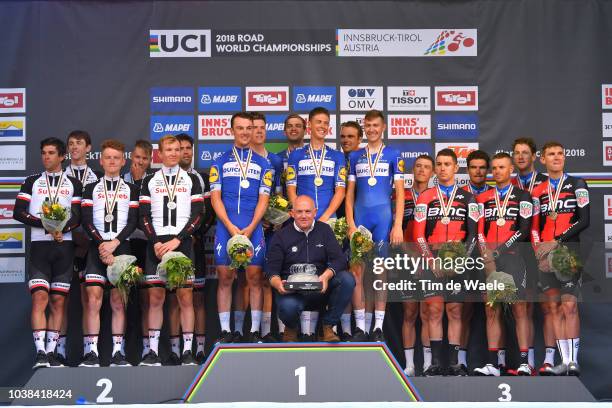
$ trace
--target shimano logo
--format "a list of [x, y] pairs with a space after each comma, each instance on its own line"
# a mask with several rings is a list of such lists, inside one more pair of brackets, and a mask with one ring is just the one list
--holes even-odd
[[153, 98], [153, 102], [156, 103], [191, 103], [192, 99], [191, 96], [154, 96]]

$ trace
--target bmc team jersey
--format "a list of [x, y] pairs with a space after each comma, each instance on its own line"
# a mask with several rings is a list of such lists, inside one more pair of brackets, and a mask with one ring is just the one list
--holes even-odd
[[480, 188], [476, 186], [475, 186], [471, 183], [469, 183], [461, 188], [464, 190], [469, 192], [473, 195], [475, 199], [481, 194], [492, 189], [492, 187], [487, 184]]
[[[308, 145], [300, 149], [293, 151], [289, 156], [286, 179], [287, 186], [295, 186], [297, 195], [306, 195], [312, 198], [315, 204], [317, 210], [316, 219], [320, 217], [328, 207], [337, 188], [345, 188], [347, 171], [345, 163], [344, 155], [339, 151], [325, 147], [325, 157], [322, 164], [321, 161], [323, 149], [319, 150], [313, 150], [314, 156], [314, 161], [311, 157]], [[320, 167], [320, 176], [323, 183], [319, 186], [315, 185], [315, 180], [319, 169], [315, 169], [315, 164]]]
[[398, 150], [387, 146], [382, 146], [379, 158], [377, 153], [372, 153], [369, 164], [366, 147], [349, 154], [349, 181], [355, 182], [354, 219], [357, 226], [362, 225], [372, 232], [374, 242], [388, 242], [393, 219], [391, 200], [394, 182], [398, 180], [403, 181], [404, 163]]
[[405, 189], [404, 196], [404, 213], [403, 218], [402, 227], [404, 231], [404, 241], [407, 242], [412, 243], [416, 242], [415, 232], [414, 211], [419, 196], [420, 194], [413, 188]]
[[122, 242], [126, 240], [138, 225], [139, 192], [137, 187], [124, 181], [119, 177], [111, 178], [103, 177], [96, 182], [91, 183], [85, 187], [81, 204], [82, 210], [82, 223], [83, 227], [93, 241], [98, 245], [105, 241], [116, 239]]
[[[235, 151], [241, 163], [236, 162], [233, 149], [224, 154], [216, 160], [210, 170], [210, 183], [212, 192], [219, 191], [228, 217], [232, 224], [241, 229], [247, 227], [252, 221], [256, 207], [261, 195], [269, 195], [274, 182], [274, 173], [268, 160], [254, 152], [249, 148], [236, 148]], [[217, 222], [215, 234], [215, 261], [217, 265], [229, 265], [230, 261], [227, 255], [226, 246], [230, 235], [223, 222]], [[265, 247], [263, 230], [260, 222], [250, 238], [254, 248], [254, 254], [250, 264], [259, 266], [263, 265], [265, 254]], [[244, 178], [243, 172], [246, 172], [246, 178]]]
[[[527, 191], [532, 194], [534, 188], [538, 186], [547, 180], [547, 176], [542, 173], [539, 173], [534, 171], [524, 176], [517, 175], [511, 179], [511, 183], [515, 186]], [[533, 177], [535, 173], [535, 180]]]
[[15, 202], [14, 215], [15, 219], [31, 227], [31, 241], [54, 241], [53, 237], [44, 229], [40, 218], [41, 208], [44, 201], [56, 201], [65, 208], [70, 208], [70, 218], [63, 230], [63, 240], [73, 240], [70, 232], [78, 226], [80, 221], [80, 212], [82, 185], [78, 180], [62, 172], [56, 173], [44, 172], [27, 177], [22, 185]]
[[66, 167], [65, 172], [68, 175], [80, 181], [83, 187], [83, 188], [89, 184], [97, 181], [102, 176], [101, 172], [93, 170], [92, 168], [87, 165], [81, 165], [77, 166], [71, 164]]

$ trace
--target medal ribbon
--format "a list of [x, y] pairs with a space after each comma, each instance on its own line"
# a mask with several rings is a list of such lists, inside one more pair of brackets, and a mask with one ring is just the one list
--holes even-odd
[[495, 200], [495, 203], [498, 214], [498, 218], [502, 218], [503, 219], [506, 213], [507, 207], [507, 205], [509, 201], [509, 197], [510, 197], [513, 190], [513, 186], [511, 184], [501, 205], [500, 204], [499, 192], [497, 188], [496, 187], [494, 196]]
[[[88, 166], [86, 166], [83, 173], [82, 177], [80, 177], [80, 181], [83, 186], [86, 184], [84, 182], [87, 176]], [[71, 167], [71, 172], [73, 177], [78, 178], [76, 174], [75, 176], [75, 171], [73, 166], [71, 164], [70, 169]], [[77, 171], [78, 173], [78, 168]]]
[[49, 176], [47, 172], [45, 172], [48, 191], [48, 198], [51, 203], [52, 204], [56, 203], [63, 180], [64, 174], [65, 173], [61, 172], [57, 186], [54, 195], [51, 194], [51, 184], [49, 178]]
[[[531, 194], [535, 183], [537, 172], [534, 170], [532, 173], [532, 177], [531, 177], [528, 189], [529, 194], [530, 192]], [[525, 189], [525, 187], [520, 176], [521, 175], [517, 175], [518, 183], [521, 189]]]
[[[112, 216], [117, 201], [117, 197], [119, 193], [120, 188], [122, 184], [122, 180], [123, 179], [119, 178], [117, 186], [115, 190], [114, 191], [115, 193], [111, 203], [109, 205], [108, 196], [108, 191], [106, 185], [106, 178], [104, 178], [103, 183], [104, 190], [105, 204], [107, 214], [111, 214]], [[114, 181], [110, 180], [108, 180], [112, 183]], [[164, 179], [165, 181], [165, 177], [164, 175]]]
[[242, 163], [239, 157], [238, 158], [238, 153], [234, 145], [233, 150], [233, 154], [236, 161], [239, 167], [241, 174], [241, 181], [243, 180], [247, 180], [247, 176], [252, 156], [252, 151], [250, 148], [247, 158], [246, 165], [243, 167]]
[[316, 178], [321, 178], [322, 168], [323, 164], [326, 154], [326, 146], [324, 145], [323, 144], [321, 156], [319, 163], [317, 164], [314, 152], [311, 145], [309, 143], [309, 151], [310, 157], [314, 167], [315, 173]]
[[384, 148], [384, 144], [381, 143], [380, 147], [378, 149], [377, 156], [374, 163], [372, 165], [370, 149], [368, 145], [366, 152], [367, 159], [369, 167], [370, 177], [373, 178], [375, 177], [376, 171], [377, 166], [382, 154], [382, 152]]
[[437, 195], [440, 202], [440, 206], [442, 213], [443, 217], [448, 217], [448, 213], [449, 213], [457, 191], [457, 184], [455, 184], [452, 191], [447, 204], [444, 200], [444, 195], [441, 190], [439, 186], [439, 184], [436, 188]]
[[565, 180], [565, 173], [561, 178], [553, 195], [552, 193], [552, 183], [549, 179], [548, 188], [549, 207], [551, 208], [550, 212], [556, 212], [556, 204], [558, 201], [563, 184]]
[[180, 173], [180, 167], [177, 172], [176, 177], [173, 184], [172, 190], [170, 190], [169, 186], [166, 179], [166, 175], [163, 173], [163, 169], [161, 172], [162, 172], [162, 178], [164, 182], [166, 189], [167, 189], [169, 202], [174, 202], [176, 187], [177, 186]]

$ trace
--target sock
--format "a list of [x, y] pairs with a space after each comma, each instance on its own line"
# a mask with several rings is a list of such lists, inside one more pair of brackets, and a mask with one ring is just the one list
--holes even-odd
[[142, 342], [143, 340], [143, 347], [142, 356], [144, 357], [150, 350], [150, 343], [148, 335], [147, 337], [143, 337]]
[[409, 347], [411, 348], [405, 348], [404, 351], [406, 362], [405, 368], [410, 367], [414, 367], [414, 347]]
[[183, 353], [187, 352], [187, 351], [191, 352], [192, 350], [193, 336], [193, 332], [183, 332]]
[[[333, 330], [334, 334], [338, 334], [337, 331], [337, 325], [333, 325], [332, 328], [332, 332]], [[316, 331], [316, 326], [315, 329]]]
[[578, 363], [577, 362], [578, 358], [579, 344], [579, 338], [572, 338], [567, 341], [569, 342], [570, 362]]
[[259, 330], [261, 324], [262, 316], [262, 311], [260, 310], [251, 310], [251, 328], [250, 332], [260, 331]]
[[431, 365], [432, 361], [432, 352], [431, 347], [427, 346], [423, 346], [423, 369], [425, 370]]
[[244, 323], [245, 313], [244, 311], [234, 311], [234, 329], [235, 333], [236, 331], [240, 333], [240, 335], [243, 335], [243, 327]]
[[311, 311], [310, 314], [310, 334], [316, 334], [316, 330], [318, 321], [319, 312], [317, 311]]
[[528, 363], [531, 367], [535, 367], [535, 352], [534, 347], [529, 347], [528, 352]]
[[64, 358], [66, 358], [66, 335], [62, 335], [60, 334], [57, 344], [56, 350], [57, 354], [63, 357]]
[[368, 312], [369, 313], [365, 313], [365, 325], [366, 329], [365, 332], [368, 333], [369, 333], [372, 326], [372, 320], [373, 314]]
[[459, 345], [451, 344], [449, 342], [448, 346], [449, 364], [450, 365], [457, 365], [458, 363], [458, 355], [460, 347]]
[[365, 309], [355, 309], [353, 312], [355, 317], [356, 327], [360, 329], [365, 332], [366, 325], [365, 322]]
[[85, 335], [83, 336], [84, 344], [84, 355], [89, 354], [87, 353], [94, 352], [97, 356], [98, 354], [97, 344], [98, 342], [98, 335]]
[[544, 364], [549, 364], [552, 366], [554, 366], [555, 349], [554, 347], [546, 347], [545, 351], [545, 355]]
[[113, 343], [113, 347], [112, 354], [113, 356], [116, 352], [120, 352], [123, 355], [125, 356], [124, 347], [124, 338], [123, 334], [114, 334], [112, 335]]
[[223, 331], [229, 332], [231, 331], [230, 326], [230, 312], [219, 312], [219, 319], [222, 332]]
[[385, 316], [385, 311], [380, 311], [376, 310], [374, 314], [375, 323], [374, 330], [379, 329], [382, 331], [383, 327], [383, 324]]
[[436, 365], [441, 365], [442, 347], [443, 346], [442, 339], [437, 340], [431, 339], [430, 340], [431, 349], [431, 353], [432, 359], [431, 364]]
[[47, 335], [46, 344], [46, 353], [50, 353], [55, 351], [58, 339], [59, 339], [59, 332], [57, 331], [47, 330], [46, 335]]
[[201, 352], [204, 353], [205, 339], [205, 335], [203, 334], [196, 334], [196, 355]]
[[285, 325], [284, 324], [279, 317], [278, 319], [277, 317], [278, 327], [278, 332], [280, 333], [284, 333], [285, 329]]
[[158, 347], [159, 347], [160, 330], [158, 329], [149, 329], [149, 340], [150, 350], [154, 352], [155, 354], [159, 355]]
[[498, 357], [499, 349], [497, 348], [488, 348], [488, 364], [490, 364], [497, 367], [499, 364]]
[[264, 337], [271, 332], [271, 312], [265, 312], [262, 314], [261, 329], [261, 336]]
[[569, 362], [569, 341], [566, 339], [557, 339], [557, 344], [562, 361], [563, 364], [568, 364]]
[[460, 348], [458, 352], [458, 363], [461, 364], [465, 365], [467, 368], [467, 350], [464, 348]]
[[37, 353], [40, 351], [45, 352], [45, 342], [46, 330], [33, 330], [33, 337], [35, 346]]
[[171, 349], [172, 353], [174, 353], [179, 356], [180, 356], [180, 337], [178, 336], [170, 336], [169, 340], [170, 340]]
[[497, 359], [498, 365], [499, 366], [506, 366], [506, 351], [504, 348], [500, 348], [497, 353], [498, 361]]
[[303, 335], [309, 335], [310, 333], [310, 311], [303, 311], [300, 316], [301, 331]]
[[351, 317], [350, 313], [343, 313], [341, 316], [341, 322], [342, 332], [350, 335], [351, 333]]
[[528, 364], [528, 356], [529, 352], [528, 349], [520, 349], [519, 352], [520, 357], [519, 362], [521, 364]]

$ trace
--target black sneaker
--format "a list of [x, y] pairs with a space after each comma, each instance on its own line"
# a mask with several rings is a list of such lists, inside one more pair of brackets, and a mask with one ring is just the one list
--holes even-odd
[[371, 333], [370, 338], [370, 340], [374, 342], [385, 342], [384, 336], [382, 330], [380, 329], [376, 329]]
[[124, 355], [119, 351], [117, 351], [112, 357], [110, 365], [112, 367], [125, 367], [130, 366], [130, 364], [126, 359]]
[[447, 371], [447, 375], [452, 376], [468, 376], [468, 374], [467, 367], [463, 364], [455, 364], [450, 366], [449, 366]]
[[57, 368], [61, 367], [65, 367], [62, 363], [57, 357], [57, 354], [55, 353], [48, 353], [47, 356], [49, 363], [49, 367]]
[[263, 343], [278, 343], [280, 342], [271, 332], [267, 334], [262, 338]]
[[68, 363], [66, 357], [58, 353], [55, 353], [55, 359], [62, 365], [60, 366], [68, 367]]
[[200, 365], [204, 363], [205, 359], [205, 355], [204, 352], [200, 351], [196, 354], [195, 358], [196, 362]]
[[197, 365], [197, 363], [193, 356], [192, 352], [188, 350], [184, 352], [181, 357], [181, 361], [182, 365]]
[[352, 340], [352, 335], [346, 332], [343, 332], [340, 336], [340, 337], [341, 342], [351, 342]]
[[301, 338], [301, 342], [315, 342], [316, 340], [316, 338], [314, 334], [303, 334]]
[[234, 335], [228, 331], [222, 331], [217, 341], [215, 342], [218, 344], [229, 343], [233, 343], [234, 341]]
[[259, 331], [254, 331], [256, 332], [251, 332], [249, 338], [250, 336], [250, 342], [253, 343], [263, 343], [263, 341], [260, 335]]
[[174, 366], [181, 365], [181, 359], [175, 352], [171, 352], [165, 364], [166, 365], [170, 366]]
[[359, 328], [355, 328], [355, 330], [352, 337], [352, 342], [369, 342], [369, 340], [370, 340], [368, 336], [363, 330]]
[[50, 367], [49, 361], [47, 355], [44, 351], [38, 351], [35, 360], [33, 367], [33, 369], [35, 369], [45, 367]]
[[232, 342], [235, 343], [240, 343], [244, 342], [244, 337], [239, 331], [235, 331], [233, 334], [233, 338]]
[[91, 351], [84, 356], [83, 359], [79, 365], [79, 367], [99, 367], [100, 365], [99, 358], [97, 354], [95, 352]]
[[428, 369], [423, 372], [423, 376], [428, 377], [436, 376], [440, 376], [444, 375], [444, 371], [442, 367], [438, 365], [433, 364], [428, 367]]
[[161, 366], [161, 360], [157, 354], [154, 351], [150, 350], [149, 352], [140, 363], [141, 366]]

